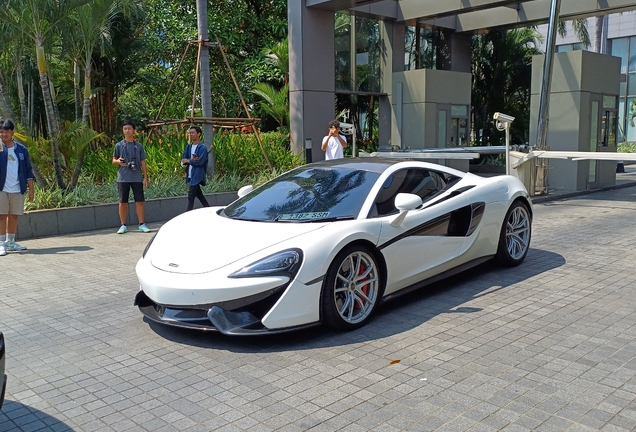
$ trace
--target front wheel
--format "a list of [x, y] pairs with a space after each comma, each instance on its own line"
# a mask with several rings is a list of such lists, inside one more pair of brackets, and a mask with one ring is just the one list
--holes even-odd
[[325, 323], [337, 329], [348, 330], [360, 327], [368, 321], [374, 311], [380, 295], [380, 270], [372, 252], [361, 246], [349, 246], [338, 254], [330, 266], [325, 278], [322, 293], [322, 310]]
[[520, 201], [515, 201], [508, 211], [501, 229], [497, 254], [498, 261], [502, 264], [510, 267], [519, 265], [525, 258], [529, 249], [531, 237], [531, 219], [530, 212], [526, 204]]

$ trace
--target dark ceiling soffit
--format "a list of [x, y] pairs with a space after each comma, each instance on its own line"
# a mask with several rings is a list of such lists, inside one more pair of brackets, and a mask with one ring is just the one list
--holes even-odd
[[[341, 11], [380, 2], [385, 0], [305, 0], [306, 7], [312, 7], [320, 9], [328, 10], [336, 12], [337, 11]], [[296, 1], [302, 1], [300, 0], [293, 0]], [[397, 0], [391, 0], [394, 2]]]
[[[488, 2], [469, 0], [461, 2], [463, 6], [457, 7], [457, 2], [433, 0], [428, 0], [426, 5], [431, 4], [429, 11], [424, 15], [414, 14], [408, 12], [412, 10], [416, 8], [412, 6], [403, 7], [401, 4], [398, 8], [397, 21], [428, 20], [447, 17], [454, 17], [458, 15], [482, 10], [493, 9], [499, 7], [508, 7], [517, 10], [519, 9], [519, 3], [527, 2], [532, 0], [492, 0]], [[402, 4], [409, 3], [423, 3], [421, 0], [402, 0]], [[420, 11], [428, 7], [424, 4], [417, 6]], [[471, 5], [474, 1], [478, 5]]]
[[[337, 11], [349, 10], [352, 14], [396, 21], [412, 25], [418, 22], [423, 25], [449, 29], [459, 32], [479, 32], [544, 24], [548, 22], [548, 17], [529, 19], [524, 14], [526, 8], [536, 9], [539, 5], [549, 7], [549, 0], [461, 0], [461, 6], [457, 7], [457, 1], [440, 0], [305, 0], [308, 7]], [[579, 11], [568, 13], [569, 5], [576, 7], [581, 6], [580, 0], [566, 0], [561, 9], [560, 20], [564, 21], [580, 18], [585, 18], [634, 10], [636, 9], [636, 2], [624, 0], [601, 0], [596, 3], [598, 9]], [[495, 16], [502, 14], [501, 20], [478, 19], [477, 22], [481, 21], [485, 23], [477, 27], [467, 23], [474, 22], [472, 16], [491, 14]], [[431, 11], [425, 15], [419, 15], [423, 9]], [[618, 6], [621, 2], [624, 6]], [[614, 7], [609, 6], [614, 3]]]
[[[493, 0], [485, 2], [481, 0], [462, 0], [462, 5], [458, 7], [456, 2], [445, 0], [306, 0], [306, 7], [332, 11], [347, 11], [356, 15], [364, 15], [387, 19], [394, 19], [399, 22], [420, 19], [432, 19], [453, 16], [459, 13], [465, 13], [502, 6], [517, 7], [519, 3], [532, 0]], [[430, 8], [431, 12], [424, 15], [403, 13], [403, 9], [407, 10], [422, 10]], [[472, 6], [473, 1], [478, 5]]]
[[[534, 19], [528, 19], [521, 15], [516, 15], [514, 19], [499, 19], [490, 23], [482, 21], [482, 25], [476, 27], [468, 25], [463, 27], [461, 18], [469, 18], [471, 14], [463, 14], [434, 19], [425, 19], [417, 20], [420, 25], [446, 29], [455, 31], [459, 33], [463, 32], [480, 33], [501, 30], [541, 25], [548, 23], [550, 17], [545, 17]], [[599, 16], [636, 10], [636, 4], [619, 8], [603, 9], [573, 13], [561, 13], [559, 19], [561, 21], [569, 21], [575, 19], [589, 18]], [[497, 11], [492, 12], [497, 13]]]

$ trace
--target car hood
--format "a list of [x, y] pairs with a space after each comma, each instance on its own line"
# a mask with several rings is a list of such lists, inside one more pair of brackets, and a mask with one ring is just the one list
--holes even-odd
[[[199, 209], [185, 213], [167, 222], [157, 234], [148, 253], [153, 267], [172, 273], [198, 274], [214, 271], [272, 246], [321, 228], [329, 223], [322, 223], [256, 222], [230, 219], [218, 215], [219, 207]], [[227, 271], [233, 272], [239, 268], [232, 268]]]

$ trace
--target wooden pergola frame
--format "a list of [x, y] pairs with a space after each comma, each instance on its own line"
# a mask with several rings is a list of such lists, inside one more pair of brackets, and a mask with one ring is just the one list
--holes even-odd
[[[216, 42], [211, 43], [209, 40], [197, 40], [189, 41], [175, 73], [168, 90], [153, 122], [147, 125], [152, 128], [160, 126], [175, 124], [210, 124], [214, 127], [238, 129], [250, 126], [258, 142], [268, 167], [273, 171], [273, 167], [265, 151], [260, 134], [255, 124], [261, 119], [251, 117], [241, 91], [225, 54], [224, 49], [217, 36], [215, 36]], [[197, 117], [195, 115], [195, 107], [199, 77], [201, 51], [203, 47], [212, 48], [218, 48], [222, 55], [224, 62], [231, 77], [236, 90], [240, 98], [242, 106], [248, 118]], [[193, 44], [198, 47], [195, 78], [194, 83], [191, 109], [190, 116], [183, 119], [173, 119], [159, 120], [159, 118], [176, 80], [189, 49]]]

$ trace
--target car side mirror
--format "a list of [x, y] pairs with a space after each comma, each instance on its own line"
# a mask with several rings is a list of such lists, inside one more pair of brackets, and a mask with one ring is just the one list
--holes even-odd
[[245, 186], [240, 188], [237, 193], [238, 197], [241, 198], [246, 195], [250, 193], [253, 189], [253, 185], [247, 185]]
[[418, 195], [406, 193], [399, 193], [396, 197], [394, 202], [395, 206], [400, 212], [396, 218], [391, 222], [391, 226], [395, 227], [399, 227], [403, 222], [408, 212], [413, 210], [422, 205], [423, 201]]

